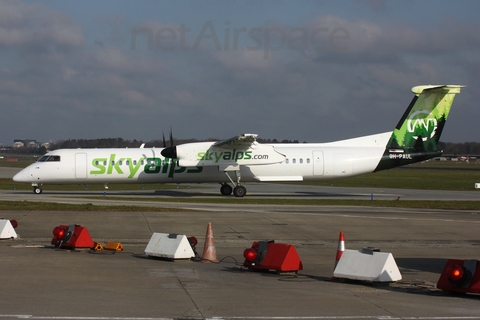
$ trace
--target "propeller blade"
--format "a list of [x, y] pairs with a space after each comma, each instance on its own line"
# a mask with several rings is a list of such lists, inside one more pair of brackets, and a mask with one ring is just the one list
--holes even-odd
[[163, 129], [162, 131], [163, 143], [163, 147], [166, 148], [167, 147], [165, 137]]
[[164, 148], [161, 152], [161, 155], [165, 157], [165, 158], [176, 159], [177, 157], [177, 150], [176, 146], [174, 146], [173, 136], [173, 132], [171, 126], [170, 128], [170, 132], [169, 137], [170, 143], [170, 147], [167, 147], [166, 145], [165, 136], [163, 139], [164, 144]]

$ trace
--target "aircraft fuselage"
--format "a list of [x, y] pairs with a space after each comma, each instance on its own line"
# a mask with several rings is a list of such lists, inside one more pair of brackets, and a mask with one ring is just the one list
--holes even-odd
[[[161, 154], [162, 148], [118, 149], [62, 149], [53, 151], [46, 154], [58, 157], [58, 161], [51, 160], [35, 162], [23, 170], [15, 177], [15, 181], [26, 182], [39, 185], [44, 184], [143, 183], [186, 183], [209, 182], [229, 182], [228, 177], [216, 166], [179, 167], [174, 159], [165, 158]], [[386, 140], [391, 133], [382, 135], [372, 136], [371, 141], [378, 140], [377, 145], [351, 147], [343, 146], [339, 143], [311, 144], [272, 144], [273, 148], [278, 152], [285, 155], [285, 161], [276, 164], [240, 165], [241, 182], [276, 181], [314, 181], [351, 176], [371, 172], [375, 169], [383, 153]], [[220, 155], [212, 155], [213, 160]], [[241, 164], [241, 158], [235, 160]]]

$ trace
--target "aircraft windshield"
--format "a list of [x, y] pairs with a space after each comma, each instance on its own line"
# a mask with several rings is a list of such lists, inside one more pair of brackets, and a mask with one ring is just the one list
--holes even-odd
[[43, 156], [36, 161], [39, 162], [54, 162], [52, 161], [59, 162], [60, 160], [60, 156], [52, 155], [45, 155]]

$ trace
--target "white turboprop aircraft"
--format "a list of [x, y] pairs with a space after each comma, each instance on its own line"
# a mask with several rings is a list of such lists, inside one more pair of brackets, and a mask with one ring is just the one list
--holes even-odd
[[222, 195], [231, 195], [232, 191], [236, 197], [244, 197], [247, 191], [242, 182], [315, 181], [342, 178], [373, 172], [422, 161], [439, 156], [441, 152], [437, 150], [437, 145], [451, 107], [455, 94], [460, 93], [461, 85], [425, 85], [411, 88], [415, 96], [394, 131], [327, 143], [281, 144], [261, 144], [256, 141], [257, 134], [242, 134], [224, 141], [188, 143], [164, 148], [142, 148], [68, 149], [61, 149], [48, 152], [36, 162], [28, 166], [13, 177], [13, 181], [31, 183], [36, 194], [42, 193], [41, 184], [88, 184], [139, 183], [196, 183], [217, 182], [221, 184], [220, 191]]

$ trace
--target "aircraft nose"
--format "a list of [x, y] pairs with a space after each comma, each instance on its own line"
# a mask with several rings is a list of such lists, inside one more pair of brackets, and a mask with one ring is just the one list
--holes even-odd
[[26, 168], [22, 170], [12, 177], [13, 181], [18, 182], [31, 182], [31, 178], [29, 173], [30, 169]]

